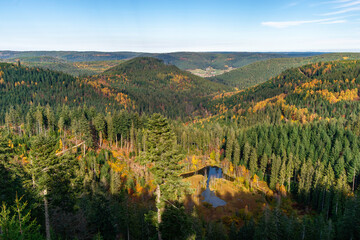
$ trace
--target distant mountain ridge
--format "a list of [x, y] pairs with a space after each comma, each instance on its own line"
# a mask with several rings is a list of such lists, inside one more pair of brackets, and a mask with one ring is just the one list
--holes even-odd
[[234, 87], [241, 89], [245, 89], [254, 85], [262, 83], [266, 81], [270, 78], [278, 75], [284, 71], [290, 68], [297, 67], [308, 64], [312, 63], [333, 61], [340, 60], [353, 60], [360, 59], [360, 53], [333, 53], [329, 54], [324, 54], [316, 56], [306, 57], [282, 58], [277, 58], [269, 59], [262, 61], [258, 61], [245, 66], [220, 75], [209, 78], [212, 81], [217, 82]]
[[41, 57], [50, 57], [69, 62], [99, 61], [120, 60], [129, 59], [142, 56], [143, 57], [154, 57], [163, 60], [165, 63], [174, 65], [184, 70], [197, 69], [206, 69], [208, 66], [216, 69], [226, 69], [230, 67], [235, 68], [241, 67], [260, 60], [264, 60], [272, 58], [281, 58], [318, 55], [322, 53], [313, 53], [309, 52], [299, 53], [271, 53], [249, 52], [185, 52], [163, 53], [124, 52], [101, 52], [87, 51], [83, 52], [67, 51], [0, 51], [0, 58], [4, 61], [12, 61], [19, 59], [22, 61], [27, 61], [32, 58]]

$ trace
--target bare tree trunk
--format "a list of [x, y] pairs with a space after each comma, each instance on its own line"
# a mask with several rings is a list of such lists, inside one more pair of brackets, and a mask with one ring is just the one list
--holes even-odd
[[[162, 223], [161, 212], [161, 206], [160, 208], [161, 200], [160, 201], [161, 196], [160, 185], [157, 185], [156, 194], [157, 195], [156, 198], [156, 202], [158, 206], [157, 207], [158, 209], [157, 213], [158, 223], [160, 227], [161, 221]], [[159, 228], [158, 229], [158, 240], [162, 240], [162, 238], [161, 233]]]
[[99, 144], [101, 148], [102, 144], [102, 134], [101, 130], [99, 136], [100, 134], [100, 144]]
[[354, 191], [355, 177], [355, 169], [354, 167], [353, 181], [352, 188], [353, 193]]
[[46, 188], [43, 192], [44, 203], [45, 213], [45, 221], [46, 235], [46, 239], [49, 240], [51, 239], [50, 232], [50, 225], [49, 216], [48, 203], [47, 194], [47, 190]]

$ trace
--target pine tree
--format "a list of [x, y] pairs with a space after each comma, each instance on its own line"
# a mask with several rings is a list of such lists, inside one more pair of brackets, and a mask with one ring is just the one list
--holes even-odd
[[[149, 120], [148, 124], [146, 144], [146, 152], [141, 155], [143, 162], [153, 163], [153, 166], [150, 170], [154, 177], [154, 184], [156, 184], [156, 198], [157, 216], [158, 224], [160, 225], [162, 221], [162, 213], [166, 202], [173, 199], [177, 199], [182, 194], [183, 184], [179, 175], [182, 166], [179, 163], [182, 157], [177, 148], [176, 143], [176, 138], [169, 124], [168, 120], [159, 114], [153, 114]], [[159, 228], [158, 231], [158, 238], [161, 240], [161, 233]]]
[[[72, 158], [69, 158], [67, 154], [60, 157], [56, 156], [57, 142], [59, 141], [51, 135], [43, 136], [45, 135], [38, 135], [31, 143], [31, 148], [30, 152], [31, 160], [29, 172], [32, 176], [32, 185], [35, 191], [40, 195], [44, 202], [45, 216], [45, 220], [46, 238], [50, 239], [49, 198], [57, 198], [56, 194], [60, 195], [60, 200], [63, 192], [68, 190], [70, 183], [68, 179], [73, 171]], [[64, 201], [64, 198], [60, 201]]]
[[344, 157], [341, 157], [337, 159], [336, 162], [334, 169], [336, 179], [337, 177], [338, 179], [343, 171], [344, 171], [345, 167]]
[[249, 161], [249, 169], [252, 174], [255, 174], [257, 170], [258, 167], [257, 160], [258, 162], [256, 150], [257, 149], [253, 148], [252, 147]]
[[107, 132], [108, 140], [112, 145], [114, 140], [115, 135], [115, 131], [114, 127], [113, 120], [112, 116], [109, 114], [107, 114], [105, 120], [106, 120]]
[[49, 104], [47, 104], [45, 109], [45, 113], [47, 121], [47, 127], [49, 131], [54, 131], [55, 123], [55, 116]]
[[26, 202], [22, 202], [22, 196], [20, 199], [16, 196], [14, 205], [9, 208], [4, 202], [0, 212], [0, 239], [5, 240], [13, 240], [17, 239], [22, 240], [39, 240], [43, 239], [43, 238], [40, 232], [40, 227], [35, 220], [31, 220], [31, 211], [29, 211], [27, 205], [29, 204]]
[[274, 189], [278, 180], [278, 176], [281, 164], [281, 158], [279, 157], [277, 157], [273, 154], [271, 158], [271, 167], [270, 184], [270, 188]]
[[236, 141], [234, 145], [234, 152], [233, 156], [234, 154], [233, 161], [234, 165], [237, 166], [240, 164], [240, 147], [238, 142]]
[[102, 145], [103, 137], [105, 130], [105, 125], [106, 123], [104, 118], [102, 114], [100, 113], [95, 117], [94, 122], [95, 127], [99, 134], [99, 146], [101, 147]]
[[251, 147], [249, 143], [247, 142], [246, 141], [244, 145], [243, 152], [241, 162], [242, 163], [246, 166], [248, 165], [248, 163], [250, 155]]
[[287, 187], [287, 191], [290, 191], [291, 189], [291, 179], [293, 175], [294, 168], [294, 164], [293, 155], [291, 154], [289, 154], [288, 162], [286, 166], [286, 177]]
[[235, 136], [234, 130], [231, 128], [229, 131], [228, 137], [226, 143], [226, 157], [228, 161], [231, 161], [232, 157], [233, 150], [234, 146]]
[[286, 164], [285, 162], [287, 161], [283, 160], [280, 168], [279, 175], [279, 181], [280, 185], [283, 185], [286, 179]]
[[263, 154], [263, 155], [260, 160], [260, 171], [262, 174], [264, 179], [265, 176], [265, 172], [267, 167], [268, 162], [268, 158], [266, 154]]

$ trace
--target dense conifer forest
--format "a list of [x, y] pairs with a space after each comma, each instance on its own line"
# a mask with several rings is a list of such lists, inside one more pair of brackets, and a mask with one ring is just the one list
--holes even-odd
[[[358, 190], [360, 183], [360, 119], [359, 115], [360, 63], [355, 60], [320, 62], [289, 69], [261, 84], [241, 91], [193, 75], [154, 58], [142, 57], [127, 61], [95, 76], [75, 77], [59, 72], [4, 63], [0, 65], [0, 177], [0, 239], [242, 239], [360, 239], [360, 198]], [[214, 194], [225, 201], [227, 205], [214, 207], [203, 199], [202, 192], [208, 187]], [[208, 166], [221, 168], [225, 178], [207, 179], [207, 174], [201, 175], [202, 169]]]

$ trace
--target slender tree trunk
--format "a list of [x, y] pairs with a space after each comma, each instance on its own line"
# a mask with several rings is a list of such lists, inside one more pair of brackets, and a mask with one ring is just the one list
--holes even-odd
[[123, 135], [121, 135], [121, 140], [120, 140], [121, 142], [120, 146], [121, 144], [121, 150], [123, 147]]
[[[160, 186], [159, 184], [157, 185], [156, 194], [157, 196], [156, 197], [157, 209], [158, 207], [157, 212], [158, 223], [160, 227], [160, 225], [162, 221], [161, 214], [161, 207], [159, 206], [161, 203], [161, 198], [160, 200], [161, 196]], [[159, 227], [158, 229], [158, 240], [162, 240], [162, 238], [161, 233]]]
[[354, 192], [355, 176], [355, 167], [354, 169], [353, 178], [352, 191]]
[[100, 134], [100, 144], [99, 144], [101, 148], [102, 144], [102, 134], [101, 130], [99, 136]]
[[49, 216], [48, 203], [47, 194], [47, 190], [46, 188], [43, 192], [44, 203], [45, 213], [45, 223], [46, 235], [46, 239], [49, 240], [51, 239], [50, 234], [50, 225]]
[[20, 137], [22, 136], [21, 126], [18, 126], [18, 129]]

